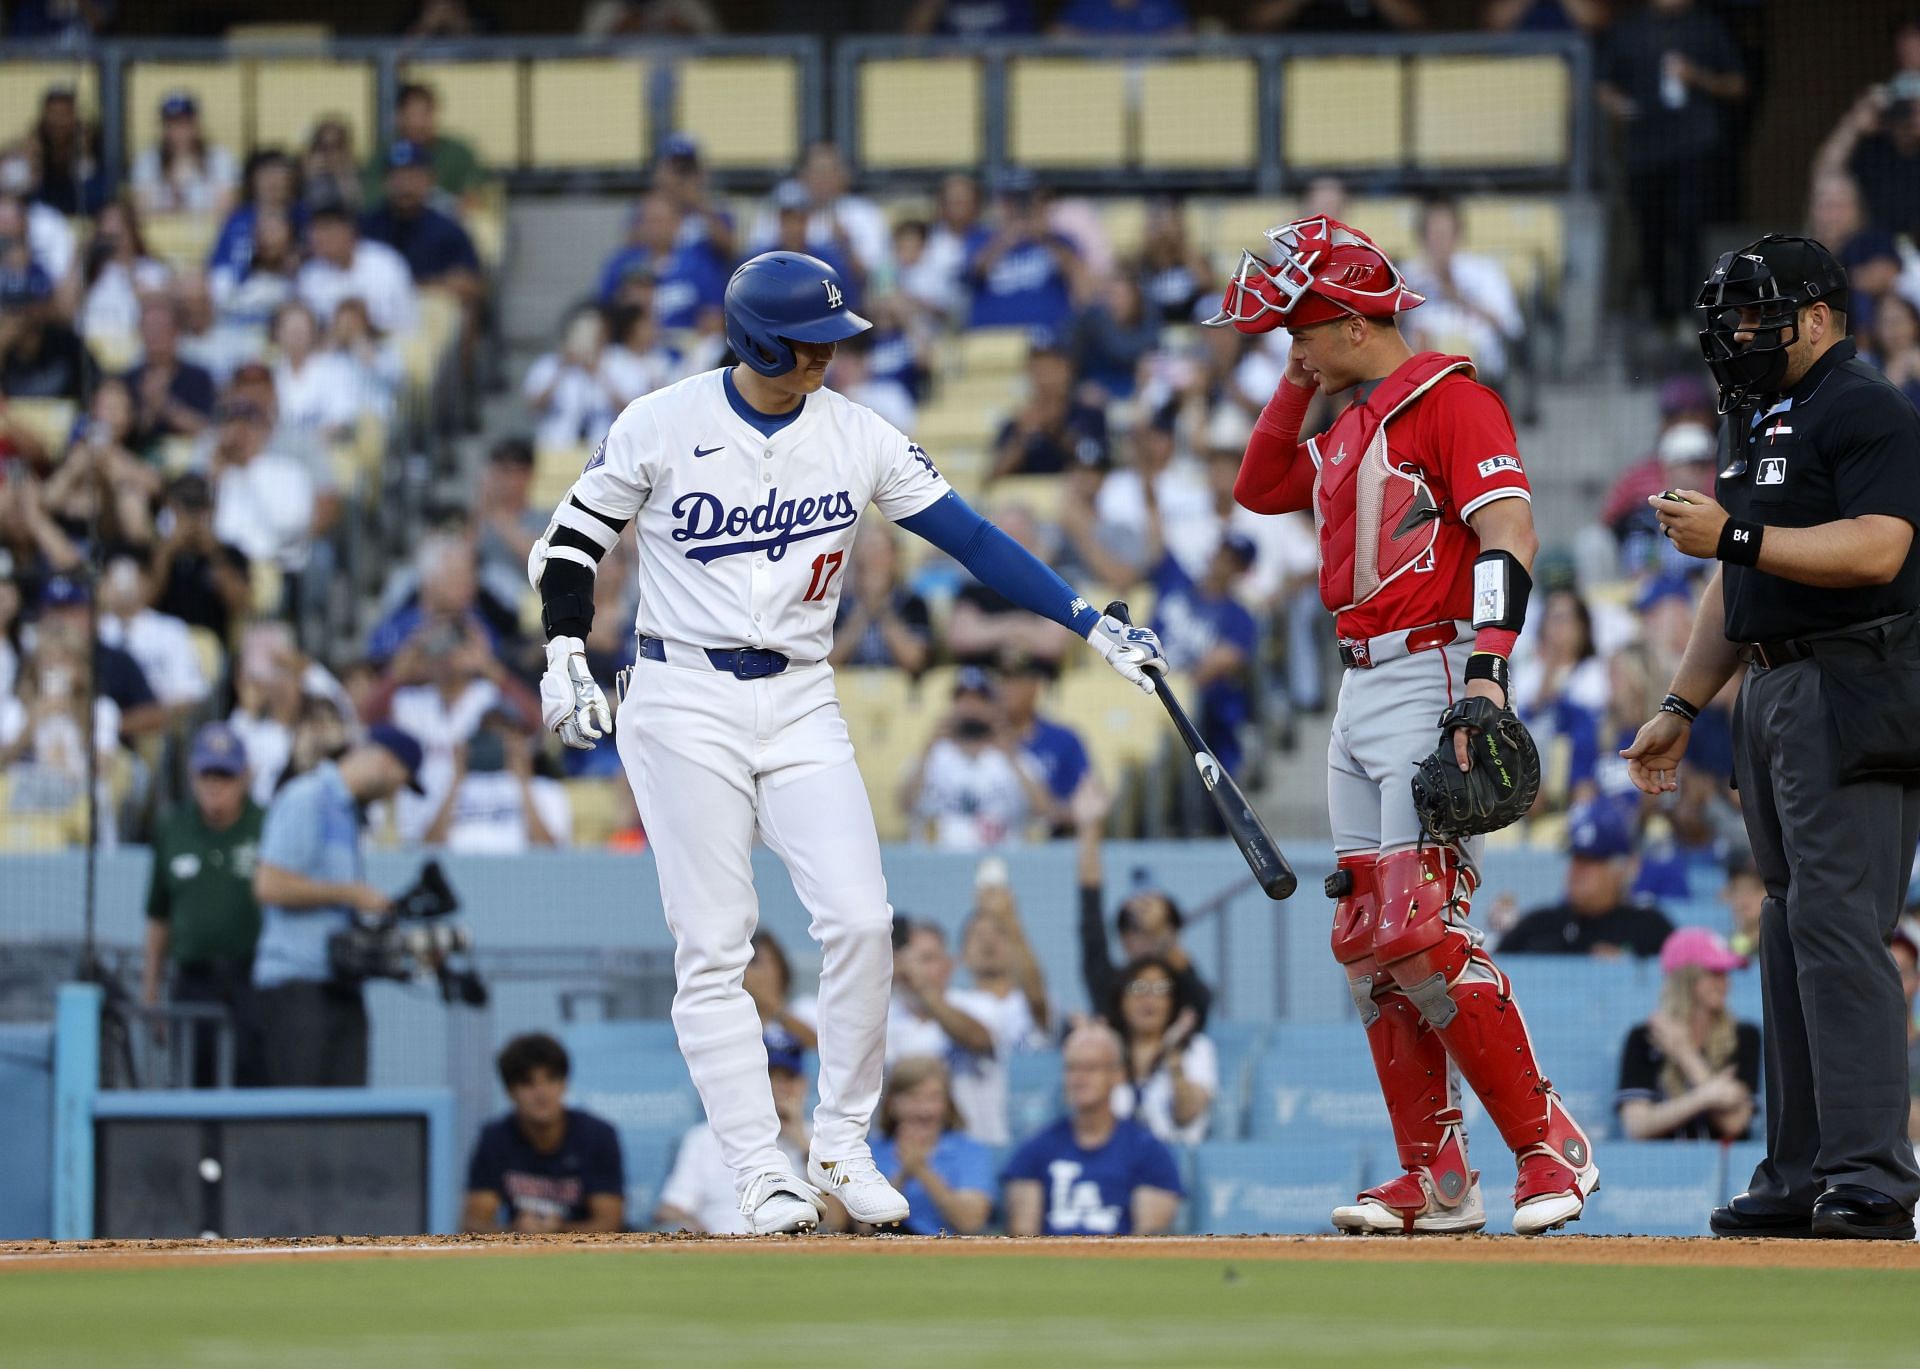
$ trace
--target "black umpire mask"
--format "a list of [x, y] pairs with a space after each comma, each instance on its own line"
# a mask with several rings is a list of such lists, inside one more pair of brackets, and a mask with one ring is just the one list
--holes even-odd
[[1703, 320], [1698, 335], [1705, 360], [1718, 386], [1718, 411], [1724, 415], [1748, 403], [1776, 398], [1784, 388], [1790, 348], [1798, 336], [1799, 310], [1822, 299], [1838, 310], [1846, 309], [1848, 280], [1845, 270], [1823, 245], [1812, 239], [1771, 234], [1720, 258], [1695, 301]]

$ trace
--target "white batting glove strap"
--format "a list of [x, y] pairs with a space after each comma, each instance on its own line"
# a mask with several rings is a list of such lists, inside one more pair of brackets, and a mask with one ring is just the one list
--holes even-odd
[[1167, 663], [1157, 635], [1149, 629], [1131, 625], [1104, 614], [1086, 638], [1115, 671], [1145, 693], [1153, 694], [1155, 686], [1146, 671], [1165, 672]]
[[592, 676], [584, 652], [584, 643], [577, 637], [557, 637], [546, 644], [548, 667], [539, 684], [543, 727], [558, 734], [564, 745], [574, 749], [591, 750], [597, 741], [612, 732], [612, 716], [606, 698]]

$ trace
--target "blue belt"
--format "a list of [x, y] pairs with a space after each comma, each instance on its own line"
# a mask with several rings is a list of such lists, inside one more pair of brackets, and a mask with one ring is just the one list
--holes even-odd
[[[713, 669], [731, 674], [742, 680], [760, 679], [781, 673], [789, 666], [789, 658], [779, 652], [763, 649], [740, 648], [736, 649], [703, 649]], [[640, 658], [662, 663], [667, 660], [665, 643], [659, 639], [641, 635], [637, 639], [637, 652]]]

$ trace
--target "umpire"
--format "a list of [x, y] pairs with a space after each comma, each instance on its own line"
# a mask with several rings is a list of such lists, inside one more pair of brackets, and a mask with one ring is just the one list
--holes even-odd
[[1674, 790], [1694, 717], [1746, 663], [1735, 712], [1736, 778], [1755, 861], [1768, 889], [1759, 932], [1765, 1015], [1767, 1153], [1745, 1192], [1711, 1214], [1716, 1235], [1912, 1239], [1920, 1176], [1906, 1133], [1905, 1003], [1888, 943], [1901, 908], [1920, 830], [1920, 560], [1920, 413], [1862, 359], [1847, 335], [1848, 277], [1828, 249], [1810, 239], [1770, 235], [1720, 259], [1699, 296], [1701, 343], [1727, 420], [1726, 459], [1714, 492], [1668, 491], [1651, 499], [1664, 533], [1684, 554], [1718, 561], [1669, 695], [1624, 753], [1635, 785], [1651, 795]]

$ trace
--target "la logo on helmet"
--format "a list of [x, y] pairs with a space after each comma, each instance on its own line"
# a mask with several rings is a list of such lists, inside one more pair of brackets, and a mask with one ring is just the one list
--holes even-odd
[[823, 284], [826, 290], [827, 298], [827, 305], [829, 309], [836, 309], [841, 307], [843, 303], [843, 291], [830, 279], [824, 279]]

